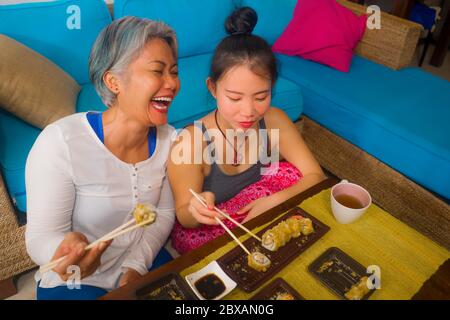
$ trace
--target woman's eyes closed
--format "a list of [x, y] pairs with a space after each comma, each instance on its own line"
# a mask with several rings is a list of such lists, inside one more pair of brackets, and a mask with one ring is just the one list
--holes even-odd
[[258, 97], [255, 99], [259, 102], [265, 101], [266, 100], [268, 96], [267, 95], [263, 97]]
[[228, 97], [231, 101], [236, 102], [240, 100], [240, 98], [230, 97], [228, 95]]
[[[164, 71], [162, 70], [153, 70], [151, 71], [159, 75], [163, 75], [164, 73]], [[176, 70], [172, 71], [170, 71], [170, 74], [173, 75], [178, 76], [178, 71]]]
[[[266, 100], [268, 96], [266, 94], [266, 96], [259, 98], [260, 97], [254, 99], [257, 100], [255, 101], [262, 102]], [[241, 100], [241, 98], [233, 97], [229, 97], [228, 95], [228, 97], [231, 101], [236, 102]]]

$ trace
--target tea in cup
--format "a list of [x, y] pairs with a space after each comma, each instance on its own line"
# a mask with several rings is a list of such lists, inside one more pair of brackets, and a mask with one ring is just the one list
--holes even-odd
[[343, 180], [331, 188], [331, 206], [333, 214], [338, 222], [345, 224], [351, 223], [364, 214], [372, 202], [370, 194], [362, 187], [354, 183], [350, 183], [346, 180]]

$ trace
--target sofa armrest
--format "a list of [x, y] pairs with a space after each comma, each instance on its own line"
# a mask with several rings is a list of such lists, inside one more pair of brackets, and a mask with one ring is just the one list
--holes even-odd
[[[382, 64], [395, 70], [398, 70], [411, 64], [422, 28], [422, 26], [416, 23], [382, 12], [381, 15], [381, 29], [366, 30], [365, 34], [355, 50], [355, 53], [372, 61]], [[348, 8], [358, 15], [366, 14], [366, 6], [361, 5], [345, 0], [337, 0], [339, 3]]]

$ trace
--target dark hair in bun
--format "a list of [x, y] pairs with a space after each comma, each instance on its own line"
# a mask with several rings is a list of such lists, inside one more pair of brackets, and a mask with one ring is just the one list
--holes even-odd
[[234, 66], [243, 65], [247, 65], [254, 73], [269, 78], [273, 87], [278, 76], [276, 60], [269, 44], [261, 37], [251, 34], [258, 20], [257, 13], [251, 7], [243, 7], [234, 11], [227, 19], [225, 23], [225, 29], [229, 35], [223, 39], [216, 48], [212, 60], [210, 71], [210, 79], [215, 83], [229, 70]]
[[251, 34], [257, 22], [258, 18], [257, 13], [251, 8], [247, 7], [243, 7], [234, 11], [227, 19], [225, 22], [225, 28], [227, 33], [231, 35], [240, 34]]

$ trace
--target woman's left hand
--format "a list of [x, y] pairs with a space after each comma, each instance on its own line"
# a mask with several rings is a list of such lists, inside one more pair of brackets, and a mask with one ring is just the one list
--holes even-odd
[[120, 279], [119, 283], [119, 287], [121, 287], [129, 283], [142, 277], [136, 270], [132, 269], [129, 268], [128, 271], [125, 272]]
[[248, 212], [246, 218], [241, 222], [244, 223], [277, 205], [273, 200], [271, 196], [268, 197], [266, 197], [258, 199], [250, 203], [238, 211], [237, 214], [243, 214], [247, 212]]

